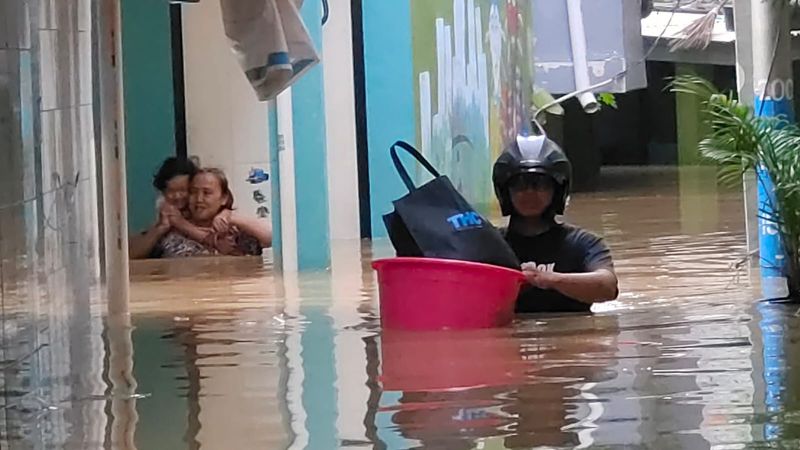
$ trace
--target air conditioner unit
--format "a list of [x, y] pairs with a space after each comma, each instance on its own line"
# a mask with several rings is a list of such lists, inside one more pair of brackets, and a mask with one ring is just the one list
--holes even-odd
[[[641, 24], [641, 17], [649, 12], [651, 2], [639, 0], [581, 0], [581, 7], [586, 45], [586, 54], [589, 76], [589, 85], [598, 84], [626, 71], [616, 82], [597, 88], [596, 92], [622, 93], [647, 87]], [[553, 94], [564, 94], [577, 90], [570, 30], [567, 0], [533, 0], [533, 26], [535, 38], [534, 60], [535, 64], [535, 84]]]

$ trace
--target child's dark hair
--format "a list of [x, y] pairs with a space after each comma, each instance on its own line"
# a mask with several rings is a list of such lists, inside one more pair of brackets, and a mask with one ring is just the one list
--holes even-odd
[[191, 178], [197, 173], [198, 169], [194, 162], [189, 159], [180, 157], [168, 157], [162, 164], [158, 171], [155, 175], [153, 181], [153, 186], [158, 190], [163, 192], [167, 187], [168, 182], [173, 178], [177, 176], [186, 175]]

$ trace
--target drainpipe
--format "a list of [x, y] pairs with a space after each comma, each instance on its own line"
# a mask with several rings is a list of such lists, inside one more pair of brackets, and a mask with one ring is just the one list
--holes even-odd
[[576, 87], [576, 91], [585, 91], [577, 96], [585, 112], [591, 114], [599, 111], [599, 105], [593, 93], [589, 90], [590, 86], [589, 69], [587, 59], [586, 40], [583, 17], [581, 7], [582, 0], [567, 0], [567, 7], [570, 39], [571, 43], [573, 63]]

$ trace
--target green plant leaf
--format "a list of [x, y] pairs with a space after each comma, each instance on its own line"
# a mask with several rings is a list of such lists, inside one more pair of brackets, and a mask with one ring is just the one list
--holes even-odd
[[800, 289], [800, 203], [800, 128], [795, 124], [788, 122], [785, 117], [757, 117], [751, 107], [741, 103], [731, 94], [723, 94], [711, 83], [703, 78], [691, 75], [678, 76], [669, 84], [671, 91], [696, 96], [701, 100], [703, 107], [703, 120], [709, 124], [711, 130], [699, 145], [701, 156], [720, 165], [719, 178], [721, 183], [734, 186], [741, 183], [743, 173], [763, 165], [774, 185], [774, 202], [772, 206], [787, 253], [786, 275], [794, 280], [795, 289]]
[[597, 95], [597, 99], [600, 103], [618, 110], [618, 106], [615, 95], [611, 93], [600, 93]]

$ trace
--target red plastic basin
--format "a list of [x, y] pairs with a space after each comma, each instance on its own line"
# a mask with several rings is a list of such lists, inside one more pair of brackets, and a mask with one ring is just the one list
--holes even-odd
[[377, 271], [379, 288], [381, 320], [383, 328], [418, 330], [489, 328], [508, 325], [514, 318], [514, 305], [524, 278], [520, 271], [478, 263], [430, 258], [391, 258], [373, 262], [372, 266]]

